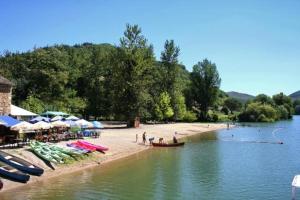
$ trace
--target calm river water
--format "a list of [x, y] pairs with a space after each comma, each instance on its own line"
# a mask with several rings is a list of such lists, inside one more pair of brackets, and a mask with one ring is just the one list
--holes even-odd
[[[291, 199], [291, 183], [294, 175], [300, 174], [300, 118], [294, 116], [294, 120], [268, 124], [248, 124], [244, 127], [240, 127], [229, 130], [218, 131], [191, 137], [186, 139], [186, 143], [184, 147], [165, 149], [153, 149], [99, 168], [95, 168], [81, 172], [64, 176], [41, 183], [29, 185], [23, 188], [5, 193], [0, 193], [0, 200], [27, 199], [46, 200], [97, 199], [168, 199], [172, 200], [177, 199], [232, 200], [250, 199], [261, 200], [278, 200]], [[280, 140], [285, 144], [276, 144]], [[297, 194], [300, 200], [300, 189]]]

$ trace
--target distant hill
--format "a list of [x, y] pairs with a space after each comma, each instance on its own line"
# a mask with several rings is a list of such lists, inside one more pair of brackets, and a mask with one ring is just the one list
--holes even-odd
[[248, 95], [250, 94], [241, 93], [232, 91], [231, 92], [227, 92], [227, 94], [228, 96], [239, 100], [244, 103], [247, 101], [256, 98], [252, 95]]
[[289, 95], [293, 100], [300, 99], [300, 90], [298, 91], [297, 91]]

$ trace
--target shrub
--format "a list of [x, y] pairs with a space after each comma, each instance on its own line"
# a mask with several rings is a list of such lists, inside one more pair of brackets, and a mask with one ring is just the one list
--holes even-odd
[[197, 120], [197, 117], [196, 113], [195, 113], [191, 111], [186, 111], [184, 117], [183, 116], [183, 121], [189, 122], [193, 122]]

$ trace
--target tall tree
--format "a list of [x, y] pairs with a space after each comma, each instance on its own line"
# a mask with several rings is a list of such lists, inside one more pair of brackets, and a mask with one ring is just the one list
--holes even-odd
[[194, 102], [194, 106], [200, 110], [200, 116], [199, 114], [200, 119], [205, 120], [207, 119], [207, 114], [209, 107], [213, 105], [216, 100], [221, 81], [216, 65], [210, 61], [206, 59], [205, 58], [202, 62], [198, 62], [195, 66], [194, 64], [193, 70], [191, 74], [191, 78], [192, 84], [191, 88]]
[[132, 126], [136, 117], [143, 117], [145, 112], [147, 112], [147, 105], [150, 100], [149, 90], [152, 83], [151, 75], [155, 60], [152, 45], [148, 45], [147, 41], [141, 33], [141, 29], [136, 25], [131, 25], [127, 24], [124, 36], [120, 40], [120, 44], [114, 56], [113, 65], [112, 83], [113, 85], [112, 93], [114, 98], [114, 110], [120, 114], [122, 114], [127, 121], [129, 126]]
[[272, 98], [277, 106], [284, 106], [285, 108], [288, 112], [288, 118], [292, 118], [292, 116], [294, 112], [292, 100], [290, 97], [285, 95], [286, 94], [280, 93], [279, 94], [273, 95], [273, 97]]
[[174, 93], [176, 81], [177, 72], [178, 58], [180, 50], [178, 46], [175, 46], [175, 44], [173, 40], [166, 40], [165, 44], [164, 45], [164, 50], [161, 54], [161, 61], [163, 65], [165, 68], [166, 73], [165, 74], [165, 80], [163, 85], [165, 90], [170, 94]]
[[174, 114], [173, 119], [176, 120], [182, 120], [186, 112], [185, 99], [183, 95], [183, 91], [186, 87], [186, 83], [183, 78], [184, 76], [184, 71], [178, 63], [178, 57], [180, 53], [180, 49], [179, 47], [175, 45], [174, 40], [166, 40], [165, 44], [164, 45], [164, 50], [161, 54], [161, 61], [163, 68], [164, 75], [164, 79], [162, 82], [162, 90], [166, 92], [170, 95], [171, 99], [171, 104], [174, 111]]

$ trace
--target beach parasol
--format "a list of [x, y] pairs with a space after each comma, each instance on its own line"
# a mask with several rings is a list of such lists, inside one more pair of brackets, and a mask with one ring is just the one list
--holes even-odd
[[67, 117], [66, 120], [70, 120], [75, 121], [79, 120], [79, 118], [75, 116], [72, 115], [72, 116]]
[[6, 125], [6, 123], [5, 122], [0, 120], [0, 125]]
[[19, 131], [20, 130], [32, 130], [32, 127], [33, 125], [25, 121], [21, 122], [11, 127], [11, 130]]
[[93, 124], [92, 123], [87, 121], [83, 119], [82, 119], [75, 121], [76, 124], [82, 127], [91, 128], [93, 127]]
[[65, 120], [67, 121], [63, 121], [71, 126], [69, 127], [80, 127], [80, 125], [78, 125], [75, 121], [71, 120]]
[[93, 124], [93, 128], [97, 128], [98, 129], [103, 128], [103, 126], [100, 122], [96, 121], [93, 121], [92, 124]]
[[65, 119], [61, 116], [56, 116], [52, 118], [51, 121], [52, 122], [57, 121], [61, 121], [59, 120]]
[[41, 122], [38, 122], [32, 125], [32, 129], [34, 130], [45, 129], [49, 129], [53, 127], [54, 126], [49, 123], [43, 121], [39, 121]]
[[53, 121], [55, 122], [51, 122], [51, 125], [54, 127], [70, 127], [70, 125], [69, 124], [62, 121]]
[[50, 118], [39, 116], [37, 117], [36, 117], [30, 120], [30, 123], [34, 123], [42, 121], [46, 122], [50, 122]]

